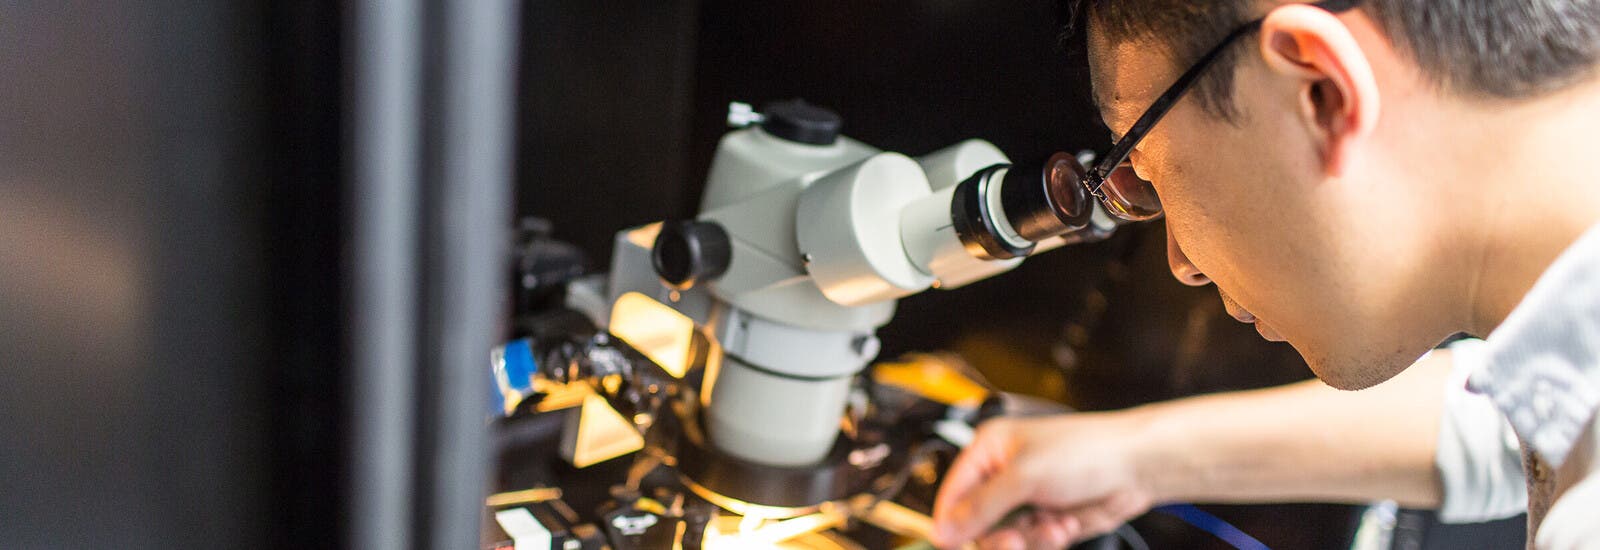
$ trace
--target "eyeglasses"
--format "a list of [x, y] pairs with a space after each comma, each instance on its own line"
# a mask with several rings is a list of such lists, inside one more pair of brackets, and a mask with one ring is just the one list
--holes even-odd
[[[1214, 61], [1237, 39], [1259, 29], [1265, 17], [1247, 23], [1231, 31], [1222, 41], [1207, 52], [1152, 103], [1120, 140], [1090, 168], [1081, 180], [1089, 193], [1100, 201], [1109, 214], [1127, 221], [1146, 221], [1162, 216], [1162, 206], [1152, 184], [1137, 175], [1128, 159], [1132, 151], [1154, 126], [1183, 96]], [[1325, 0], [1307, 5], [1338, 14], [1354, 7], [1361, 0]]]

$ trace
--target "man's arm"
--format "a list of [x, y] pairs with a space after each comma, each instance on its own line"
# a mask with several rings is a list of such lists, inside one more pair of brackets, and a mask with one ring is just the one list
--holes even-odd
[[[1391, 498], [1407, 506], [1437, 507], [1442, 496], [1434, 461], [1446, 383], [1451, 368], [1449, 352], [1439, 350], [1384, 384], [1359, 392], [1338, 391], [1314, 380], [1282, 387], [1197, 397], [1113, 412], [1026, 419], [996, 419], [981, 426], [973, 442], [952, 467], [934, 507], [938, 542], [949, 547], [984, 535], [1006, 547], [1030, 540], [1057, 545], [1107, 531], [1161, 502], [1277, 502], [1288, 501], [1361, 502]], [[1024, 527], [990, 532], [1000, 518], [1021, 505], [1033, 504], [1039, 511], [1019, 523]]]
[[1451, 369], [1448, 350], [1434, 353], [1389, 381], [1363, 391], [1339, 391], [1315, 380], [1274, 388], [1197, 397], [1126, 410], [1144, 426], [1132, 458], [1154, 501], [1251, 502], [1366, 502], [1390, 498], [1407, 507], [1436, 508], [1441, 500], [1441, 486], [1434, 464], [1446, 380]]

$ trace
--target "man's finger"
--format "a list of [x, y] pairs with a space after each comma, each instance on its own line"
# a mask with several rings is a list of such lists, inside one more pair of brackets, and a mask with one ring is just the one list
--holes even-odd
[[993, 473], [1003, 467], [1009, 459], [1005, 432], [1007, 427], [1001, 418], [984, 423], [971, 445], [961, 452], [947, 471], [935, 500], [933, 516], [936, 526], [950, 522], [951, 512], [963, 501], [967, 500], [969, 493]]
[[1065, 509], [1042, 510], [1034, 514], [1035, 520], [1029, 523], [1034, 527], [1024, 532], [1024, 536], [1031, 540], [1049, 540], [1053, 547], [1057, 541], [1049, 526], [1056, 525], [1066, 534], [1063, 546], [1092, 537], [1109, 533], [1144, 510], [1148, 506], [1133, 494], [1118, 493], [1090, 503]]
[[973, 539], [989, 530], [1002, 526], [996, 524], [1013, 509], [1024, 503], [1030, 493], [1024, 480], [1016, 474], [1014, 468], [1006, 468], [983, 482], [969, 492], [967, 497], [950, 505], [945, 521], [937, 525], [936, 532], [942, 545], [954, 545]]
[[959, 454], [948, 470], [935, 499], [933, 516], [936, 524], [944, 523], [955, 505], [965, 499], [968, 493], [980, 483], [986, 475], [988, 457], [982, 455], [983, 449], [976, 447], [971, 447]]
[[1006, 550], [1015, 549], [1020, 550], [1026, 548], [1027, 538], [1016, 528], [1005, 528], [1000, 530], [988, 533], [978, 540], [976, 546], [983, 550]]
[[1028, 533], [1028, 538], [1034, 542], [1033, 546], [1039, 548], [1063, 549], [1074, 539], [1077, 529], [1077, 520], [1071, 516], [1052, 511], [1040, 511], [1035, 513], [1032, 529]]

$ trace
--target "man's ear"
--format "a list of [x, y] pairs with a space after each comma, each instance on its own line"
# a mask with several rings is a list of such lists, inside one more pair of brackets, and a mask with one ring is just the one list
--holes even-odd
[[1298, 80], [1295, 84], [1299, 115], [1319, 145], [1324, 169], [1330, 175], [1342, 175], [1347, 168], [1356, 140], [1373, 132], [1379, 115], [1379, 96], [1373, 70], [1354, 36], [1339, 17], [1321, 9], [1301, 4], [1287, 4], [1272, 10], [1263, 21], [1260, 36], [1261, 51], [1269, 69], [1282, 76]]

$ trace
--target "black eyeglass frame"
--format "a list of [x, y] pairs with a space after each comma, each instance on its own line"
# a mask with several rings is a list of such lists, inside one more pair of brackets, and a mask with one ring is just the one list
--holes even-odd
[[[1121, 208], [1113, 204], [1102, 189], [1111, 172], [1127, 161], [1133, 150], [1151, 130], [1187, 92], [1211, 64], [1230, 46], [1241, 37], [1258, 30], [1264, 21], [1262, 16], [1236, 28], [1202, 56], [1156, 99], [1104, 156], [1099, 157], [1081, 180], [1089, 194], [1099, 200], [1109, 214], [1126, 219], [1128, 215], [1122, 213]], [[1334, 14], [1349, 10], [1359, 4], [1361, 0], [1325, 0], [1307, 4]], [[1151, 218], [1159, 217], [1158, 213]]]

